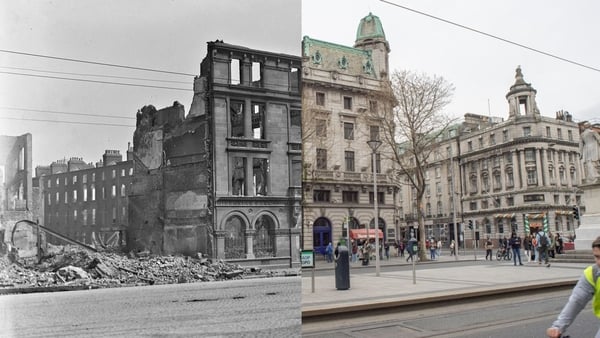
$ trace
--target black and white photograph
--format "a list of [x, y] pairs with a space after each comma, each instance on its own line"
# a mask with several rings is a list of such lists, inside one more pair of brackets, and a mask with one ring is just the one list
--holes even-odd
[[300, 238], [301, 234], [301, 1], [258, 0], [254, 1], [44, 1], [3, 2], [0, 17], [0, 225], [0, 337], [85, 336], [293, 337], [301, 334]]

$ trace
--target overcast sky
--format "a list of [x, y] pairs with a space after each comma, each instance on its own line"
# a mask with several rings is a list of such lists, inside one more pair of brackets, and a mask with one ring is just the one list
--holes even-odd
[[[0, 13], [0, 49], [10, 51], [185, 73], [191, 75], [175, 75], [71, 62], [0, 52], [0, 135], [16, 136], [31, 132], [33, 140], [33, 165], [47, 165], [60, 158], [81, 157], [87, 162], [98, 162], [106, 149], [120, 150], [124, 158], [128, 142], [132, 142], [136, 111], [145, 105], [151, 104], [160, 109], [170, 105], [176, 100], [185, 106], [187, 114], [192, 98], [193, 75], [200, 73], [200, 64], [206, 53], [206, 43], [217, 39], [251, 48], [300, 56], [301, 26], [300, 0], [256, 0], [248, 1], [226, 0], [205, 1], [195, 0], [120, 0], [58, 1], [4, 1]], [[64, 77], [90, 80], [176, 88], [180, 89], [153, 88], [61, 80], [47, 77]], [[109, 75], [114, 77], [84, 76], [75, 74]], [[6, 73], [34, 74], [38, 77], [10, 74]], [[157, 81], [137, 80], [128, 78], [152, 79]], [[58, 114], [47, 111], [70, 113]]]
[[[97, 162], [106, 149], [118, 149], [124, 154], [134, 132], [136, 111], [145, 105], [152, 104], [159, 109], [170, 105], [176, 100], [189, 109], [192, 97], [192, 81], [205, 54], [206, 42], [218, 39], [252, 48], [299, 55], [301, 35], [346, 45], [353, 45], [359, 20], [370, 12], [380, 17], [391, 48], [390, 65], [391, 69], [407, 69], [443, 77], [457, 88], [446, 113], [456, 116], [472, 113], [508, 117], [505, 95], [514, 82], [515, 68], [520, 64], [525, 78], [537, 91], [537, 102], [543, 116], [553, 116], [557, 110], [568, 110], [576, 121], [588, 120], [600, 122], [600, 72], [562, 61], [445, 23], [378, 0], [303, 0], [301, 10], [300, 0], [204, 1], [195, 0], [61, 1], [3, 1], [0, 17], [0, 49], [5, 50], [184, 73], [190, 75], [173, 75], [78, 63], [0, 52], [0, 135], [33, 134], [33, 165], [45, 165], [62, 158], [81, 157], [87, 162]], [[600, 69], [600, 2], [592, 0], [570, 2], [550, 0], [514, 0], [492, 1], [466, 0], [389, 0], [395, 3], [420, 11], [595, 68]], [[152, 88], [60, 80], [46, 77], [64, 77], [175, 88], [179, 89]], [[83, 76], [65, 73], [109, 75], [114, 77]], [[36, 74], [37, 78], [6, 73]], [[130, 78], [154, 79], [159, 81], [134, 80]]]
[[[359, 21], [370, 12], [380, 18], [391, 48], [390, 68], [411, 70], [441, 76], [456, 87], [452, 103], [445, 109], [448, 114], [461, 117], [467, 112], [508, 118], [508, 107], [505, 96], [515, 79], [515, 69], [520, 65], [526, 81], [537, 90], [537, 103], [542, 115], [554, 117], [555, 112], [562, 109], [570, 112], [576, 121], [589, 120], [600, 122], [600, 72], [559, 60], [415, 13], [378, 0], [304, 0], [302, 4], [302, 33], [313, 38], [353, 46]], [[499, 1], [461, 0], [388, 0], [394, 3], [478, 30], [600, 70], [600, 1], [594, 0], [563, 1], [547, 0], [505, 0]]]

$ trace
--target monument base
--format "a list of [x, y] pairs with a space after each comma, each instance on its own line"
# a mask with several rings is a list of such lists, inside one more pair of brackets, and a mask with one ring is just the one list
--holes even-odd
[[592, 184], [588, 184], [581, 186], [584, 192], [583, 197], [585, 208], [585, 214], [579, 217], [581, 224], [575, 231], [575, 240], [574, 244], [576, 250], [591, 250], [591, 244], [600, 234], [600, 183], [594, 183]]

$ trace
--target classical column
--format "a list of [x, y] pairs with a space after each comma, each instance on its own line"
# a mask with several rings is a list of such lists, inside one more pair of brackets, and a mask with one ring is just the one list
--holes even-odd
[[524, 151], [525, 150], [519, 150], [518, 152], [518, 156], [517, 165], [520, 178], [520, 188], [526, 187], [527, 185], [527, 173], [525, 164]]
[[521, 172], [521, 168], [519, 165], [519, 155], [516, 150], [512, 150], [511, 152], [513, 160], [513, 187], [518, 188], [516, 187], [522, 186], [521, 181], [521, 177], [522, 173]]
[[246, 246], [246, 258], [251, 259], [255, 258], [255, 256], [253, 252], [253, 237], [254, 235], [256, 230], [252, 229], [247, 229], [245, 234]]
[[536, 159], [536, 172], [537, 170], [536, 178], [536, 182], [538, 186], [543, 186], [543, 183], [539, 182], [541, 181], [543, 176], [542, 171], [541, 153], [541, 149], [536, 149], [535, 153]]
[[541, 150], [540, 148], [541, 154], [541, 161], [540, 166], [542, 167], [543, 179], [542, 186], [548, 186], [549, 184], [549, 167], [547, 157], [547, 149], [543, 148]]

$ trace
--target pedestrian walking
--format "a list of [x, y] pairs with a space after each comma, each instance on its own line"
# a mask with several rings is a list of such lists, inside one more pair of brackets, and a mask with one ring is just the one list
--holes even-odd
[[531, 235], [529, 234], [527, 235], [526, 235], [523, 241], [523, 247], [525, 251], [527, 258], [527, 262], [530, 262], [531, 260], [531, 245], [532, 247], [531, 239]]
[[556, 237], [557, 235], [556, 246], [556, 250], [558, 254], [563, 254], [563, 240], [561, 236], [557, 232]]
[[385, 254], [386, 258], [386, 260], [389, 260], [390, 256], [390, 248], [389, 243], [386, 242], [384, 245]]
[[548, 268], [549, 267], [550, 267], [548, 255], [548, 248], [551, 242], [550, 241], [547, 234], [543, 231], [538, 231], [538, 233], [536, 236], [538, 247], [538, 251], [539, 255], [538, 264], [542, 264], [542, 257], [544, 260], [544, 264], [546, 264]]
[[357, 262], [358, 254], [358, 245], [356, 241], [354, 240], [352, 240], [352, 250], [351, 248], [352, 255], [352, 259], [351, 259], [353, 263], [356, 262]]
[[404, 243], [402, 240], [400, 240], [398, 246], [399, 244], [400, 256], [400, 257], [404, 257], [405, 244]]
[[533, 257], [533, 261], [534, 263], [538, 262], [539, 258], [537, 232], [536, 230], [536, 234], [532, 236], [532, 245]]
[[330, 241], [326, 248], [325, 252], [326, 256], [326, 261], [329, 263], [333, 262], [333, 247], [331, 242]]
[[455, 241], [456, 240], [451, 240], [450, 247], [451, 256], [456, 255], [455, 246], [456, 248]]
[[519, 265], [523, 265], [521, 259], [520, 252], [521, 242], [521, 238], [515, 233], [517, 232], [512, 232], [511, 237], [510, 241], [509, 239], [509, 244], [512, 249], [513, 253], [513, 262], [516, 267], [517, 263], [517, 258], [518, 256]]
[[[594, 296], [600, 293], [600, 285], [597, 281], [600, 274], [600, 237], [597, 237], [592, 243], [592, 252], [595, 259], [595, 264], [588, 267], [584, 270], [582, 275], [573, 290], [567, 302], [555, 321], [553, 322], [551, 327], [546, 330], [546, 336], [553, 338], [557, 338], [566, 332], [567, 328], [571, 325], [577, 316], [586, 306], [589, 301], [593, 299], [592, 308], [597, 318], [600, 318], [600, 299]], [[595, 336], [600, 338], [600, 328]]]
[[431, 260], [435, 260], [436, 258], [437, 247], [437, 243], [433, 237], [430, 241], [430, 258]]
[[437, 241], [437, 256], [440, 257], [442, 253], [442, 243], [441, 239]]
[[492, 251], [493, 247], [493, 243], [491, 239], [488, 237], [485, 243], [486, 255], [486, 259], [487, 261], [489, 256], [489, 260], [493, 260], [493, 255]]

